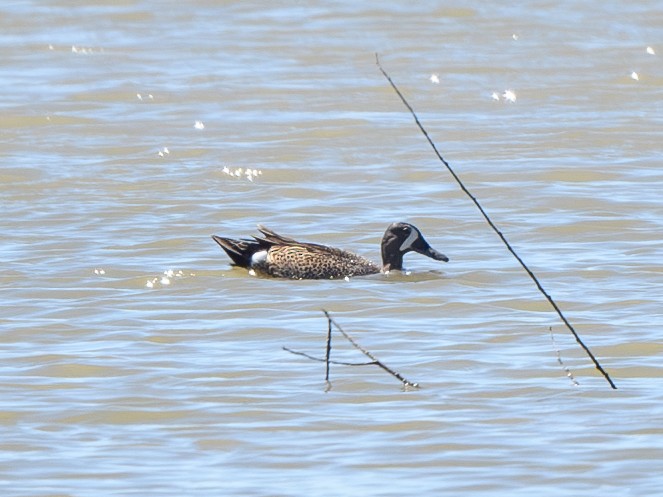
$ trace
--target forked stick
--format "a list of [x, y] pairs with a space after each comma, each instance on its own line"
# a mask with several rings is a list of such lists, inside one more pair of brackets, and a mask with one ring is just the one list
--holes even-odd
[[[324, 308], [323, 310], [328, 322], [328, 330], [326, 346], [326, 354], [325, 358], [319, 358], [303, 352], [293, 350], [286, 347], [282, 347], [285, 351], [308, 358], [312, 360], [326, 363], [326, 370], [325, 381], [327, 385], [327, 390], [331, 389], [331, 384], [329, 380], [330, 364], [336, 364], [354, 366], [375, 365], [381, 368], [399, 380], [406, 387], [415, 388], [419, 388], [419, 384], [409, 381], [397, 372], [388, 367], [371, 353], [358, 344], [330, 315]], [[354, 363], [335, 361], [330, 359], [332, 347], [331, 346], [331, 336], [333, 327], [337, 329], [354, 347], [368, 357], [372, 361], [363, 363]]]
[[332, 319], [328, 311], [323, 309], [323, 311], [328, 320], [330, 326], [333, 324], [336, 329], [358, 350], [372, 360], [372, 364], [377, 365], [402, 382], [405, 386], [417, 388], [420, 386], [416, 383], [411, 382], [390, 368], [380, 361], [368, 351], [362, 347], [346, 332], [342, 328], [336, 321]]

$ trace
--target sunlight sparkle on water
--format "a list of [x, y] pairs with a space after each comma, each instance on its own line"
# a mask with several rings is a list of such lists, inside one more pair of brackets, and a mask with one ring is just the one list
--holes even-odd
[[496, 92], [492, 92], [491, 97], [492, 99], [496, 101], [500, 101], [502, 97], [505, 101], [507, 101], [513, 103], [515, 102], [517, 98], [516, 93], [512, 90], [505, 90], [501, 95]]
[[517, 97], [516, 96], [515, 92], [512, 90], [505, 90], [505, 91], [502, 95], [504, 99], [510, 102], [515, 102]]
[[[154, 277], [147, 280], [145, 286], [148, 288], [154, 288], [159, 285], [162, 286], [167, 286], [172, 284], [174, 279], [182, 278], [186, 275], [182, 270], [178, 270], [168, 269], [163, 272], [162, 276], [158, 277]], [[188, 276], [195, 276], [195, 273], [188, 273]]]
[[240, 178], [245, 177], [249, 181], [253, 182], [254, 178], [262, 175], [262, 171], [260, 170], [248, 168], [236, 168], [232, 169], [225, 165], [222, 169], [222, 173], [231, 177]]

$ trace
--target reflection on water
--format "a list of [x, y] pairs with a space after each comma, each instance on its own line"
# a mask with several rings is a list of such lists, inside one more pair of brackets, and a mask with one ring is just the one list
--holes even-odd
[[[193, 2], [156, 10], [152, 2], [92, 3], [77, 8], [58, 2], [15, 2], [0, 6], [0, 45], [5, 93], [0, 121], [3, 233], [0, 275], [2, 495], [383, 495], [505, 495], [656, 495], [660, 490], [661, 428], [661, 267], [660, 66], [655, 2], [621, 5], [530, 2], [496, 8], [478, 3], [459, 8], [426, 1], [405, 6], [373, 2], [262, 7], [241, 3]], [[251, 233], [259, 223], [289, 235], [351, 250], [379, 262], [381, 233], [393, 221], [412, 221], [451, 262], [443, 266], [414, 254], [405, 258], [408, 272], [338, 281], [288, 281], [253, 277], [234, 267], [209, 237], [213, 233]], [[438, 162], [408, 114], [375, 66], [376, 51], [442, 152], [566, 314], [620, 389], [612, 392], [528, 278]], [[283, 346], [317, 355], [324, 352], [327, 328], [323, 307], [366, 349], [422, 388], [407, 392], [378, 368], [332, 365], [333, 389], [325, 394], [324, 365], [282, 351]], [[349, 344], [336, 341], [333, 353], [354, 362], [364, 359]], [[581, 386], [575, 387], [557, 360], [557, 352]], [[509, 89], [516, 99], [499, 98]]]

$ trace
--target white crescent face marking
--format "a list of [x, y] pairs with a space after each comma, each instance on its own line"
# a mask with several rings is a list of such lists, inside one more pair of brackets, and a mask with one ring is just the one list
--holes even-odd
[[419, 238], [419, 234], [416, 229], [412, 229], [411, 232], [408, 237], [402, 244], [399, 249], [400, 252], [404, 252], [411, 247], [411, 245]]

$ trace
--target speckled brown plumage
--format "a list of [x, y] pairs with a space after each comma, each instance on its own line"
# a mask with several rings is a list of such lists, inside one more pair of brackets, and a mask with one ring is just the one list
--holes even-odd
[[267, 254], [267, 258], [252, 265], [252, 269], [271, 276], [298, 279], [334, 279], [380, 273], [380, 267], [365, 258], [349, 252], [329, 247], [319, 246], [311, 244], [272, 245]]

